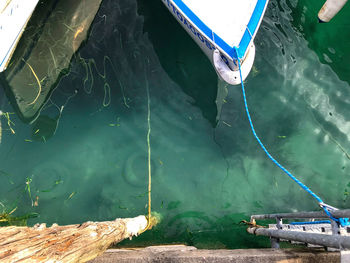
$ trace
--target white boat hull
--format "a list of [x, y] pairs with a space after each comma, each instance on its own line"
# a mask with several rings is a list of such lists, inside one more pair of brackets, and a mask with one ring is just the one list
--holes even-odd
[[39, 0], [0, 0], [0, 72], [5, 70], [10, 60], [12, 55], [23, 32]]
[[[259, 12], [259, 21], [253, 21], [255, 27], [253, 33], [248, 29], [249, 24], [243, 29], [244, 33], [241, 39], [242, 41], [235, 46], [230, 46], [219, 36], [201, 21], [193, 12], [196, 12], [191, 10], [180, 0], [162, 0], [165, 5], [181, 25], [198, 45], [210, 60], [220, 77], [221, 78], [230, 84], [236, 85], [242, 82], [240, 78], [235, 78], [235, 76], [239, 76], [239, 69], [237, 61], [238, 56], [241, 65], [243, 81], [248, 76], [253, 64], [255, 53], [255, 49], [253, 40], [260, 24], [267, 5], [268, 0], [260, 0]], [[214, 51], [219, 49], [222, 61], [228, 65], [227, 69], [232, 71], [230, 81], [219, 73], [222, 71], [218, 69], [214, 62]], [[243, 38], [245, 38], [243, 44], [246, 45], [245, 49], [241, 48], [241, 43], [243, 42]], [[247, 41], [247, 35], [249, 39]]]

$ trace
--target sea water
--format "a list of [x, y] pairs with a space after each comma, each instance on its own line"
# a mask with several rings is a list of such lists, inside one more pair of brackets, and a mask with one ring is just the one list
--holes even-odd
[[[318, 210], [317, 202], [284, 174], [267, 158], [253, 137], [246, 115], [240, 86], [227, 86], [219, 81], [209, 61], [166, 9], [160, 1], [104, 0], [92, 26], [89, 38], [72, 60], [69, 73], [62, 78], [42, 112], [42, 121], [30, 125], [21, 122], [15, 114], [9, 114], [15, 134], [11, 133], [7, 119], [2, 116], [2, 138], [0, 146], [0, 212], [8, 212], [17, 207], [14, 216], [37, 212], [39, 217], [28, 220], [29, 226], [38, 222], [69, 224], [136, 216], [147, 212], [148, 169], [147, 164], [147, 88], [150, 94], [152, 173], [152, 210], [162, 214], [162, 221], [157, 227], [122, 245], [131, 246], [172, 243], [183, 243], [199, 247], [224, 248], [259, 247], [268, 246], [266, 239], [249, 236], [239, 221], [247, 220], [251, 214]], [[256, 54], [254, 66], [245, 83], [248, 102], [256, 131], [272, 155], [327, 203], [340, 208], [349, 208], [350, 173], [350, 87], [349, 46], [350, 39], [349, 6], [345, 7], [329, 24], [317, 24], [317, 12], [322, 4], [317, 1], [293, 0], [271, 0], [255, 40]], [[1, 89], [1, 111], [15, 112]], [[217, 97], [218, 88], [227, 90], [227, 95]], [[36, 136], [38, 130], [45, 131], [44, 138]]]

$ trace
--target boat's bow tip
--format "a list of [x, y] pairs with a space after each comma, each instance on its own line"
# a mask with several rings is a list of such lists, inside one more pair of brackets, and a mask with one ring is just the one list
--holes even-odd
[[213, 53], [213, 61], [214, 67], [219, 77], [229, 84], [232, 85], [237, 85], [241, 83], [241, 81], [244, 81], [248, 75], [252, 68], [255, 56], [255, 47], [253, 43], [252, 43], [241, 65], [241, 70], [242, 78], [241, 78], [239, 69], [233, 70], [225, 63], [221, 57], [221, 55], [220, 51], [216, 49]]

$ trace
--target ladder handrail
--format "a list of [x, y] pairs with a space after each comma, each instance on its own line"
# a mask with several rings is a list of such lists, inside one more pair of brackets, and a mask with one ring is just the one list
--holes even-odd
[[247, 229], [249, 233], [260, 236], [266, 236], [275, 238], [282, 239], [297, 241], [312, 244], [341, 249], [350, 249], [350, 236], [332, 235], [322, 234], [316, 233], [312, 233], [297, 231], [279, 230], [275, 229], [259, 228], [255, 227], [251, 227]]
[[[286, 213], [266, 214], [256, 215], [252, 215], [251, 218], [257, 220], [272, 219], [281, 218], [279, 219], [288, 218], [296, 219], [311, 218], [315, 218], [313, 219], [320, 218], [328, 218], [327, 214], [322, 211], [318, 211], [320, 212], [304, 212]], [[339, 218], [346, 217], [350, 217], [350, 209], [346, 209], [342, 210], [333, 210], [332, 212], [332, 216]]]

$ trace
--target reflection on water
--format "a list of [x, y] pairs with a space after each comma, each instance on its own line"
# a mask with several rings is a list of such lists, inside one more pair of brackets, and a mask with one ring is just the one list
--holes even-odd
[[98, 10], [102, 0], [89, 0], [72, 2], [68, 0], [49, 0], [44, 2], [39, 3], [12, 57], [11, 62], [6, 70], [1, 76], [2, 85], [18, 116], [25, 122], [32, 123], [40, 115], [40, 111], [49, 98], [59, 80], [60, 76], [68, 71], [71, 59], [82, 43], [87, 38], [89, 28]]
[[[42, 222], [63, 224], [134, 216], [146, 213], [147, 193], [147, 100], [146, 85], [149, 85], [151, 100], [151, 136], [153, 180], [153, 209], [163, 215], [163, 221], [158, 227], [133, 240], [132, 245], [148, 243], [183, 242], [201, 247], [241, 247], [266, 246], [263, 240], [249, 236], [238, 222], [253, 213], [282, 212], [317, 209], [317, 204], [268, 160], [255, 142], [245, 115], [240, 87], [228, 87], [228, 94], [219, 98], [223, 102], [220, 112], [215, 103], [219, 84], [210, 64], [160, 3], [149, 4], [145, 1], [127, 0], [113, 1], [104, 0], [96, 17], [88, 41], [73, 58], [69, 74], [63, 77], [34, 125], [23, 124], [15, 114], [10, 117], [16, 134], [11, 134], [6, 121], [2, 116], [2, 141], [0, 145], [0, 202], [7, 207], [18, 207], [18, 213], [39, 212], [40, 218], [28, 222]], [[349, 84], [341, 80], [328, 64], [323, 64], [295, 25], [293, 14], [304, 5], [275, 0], [271, 1], [256, 40], [257, 54], [254, 68], [246, 82], [248, 101], [257, 131], [271, 153], [307, 185], [332, 206], [349, 207], [348, 193], [349, 152]], [[1, 111], [13, 112], [1, 89]], [[31, 206], [36, 199], [39, 206]]]

